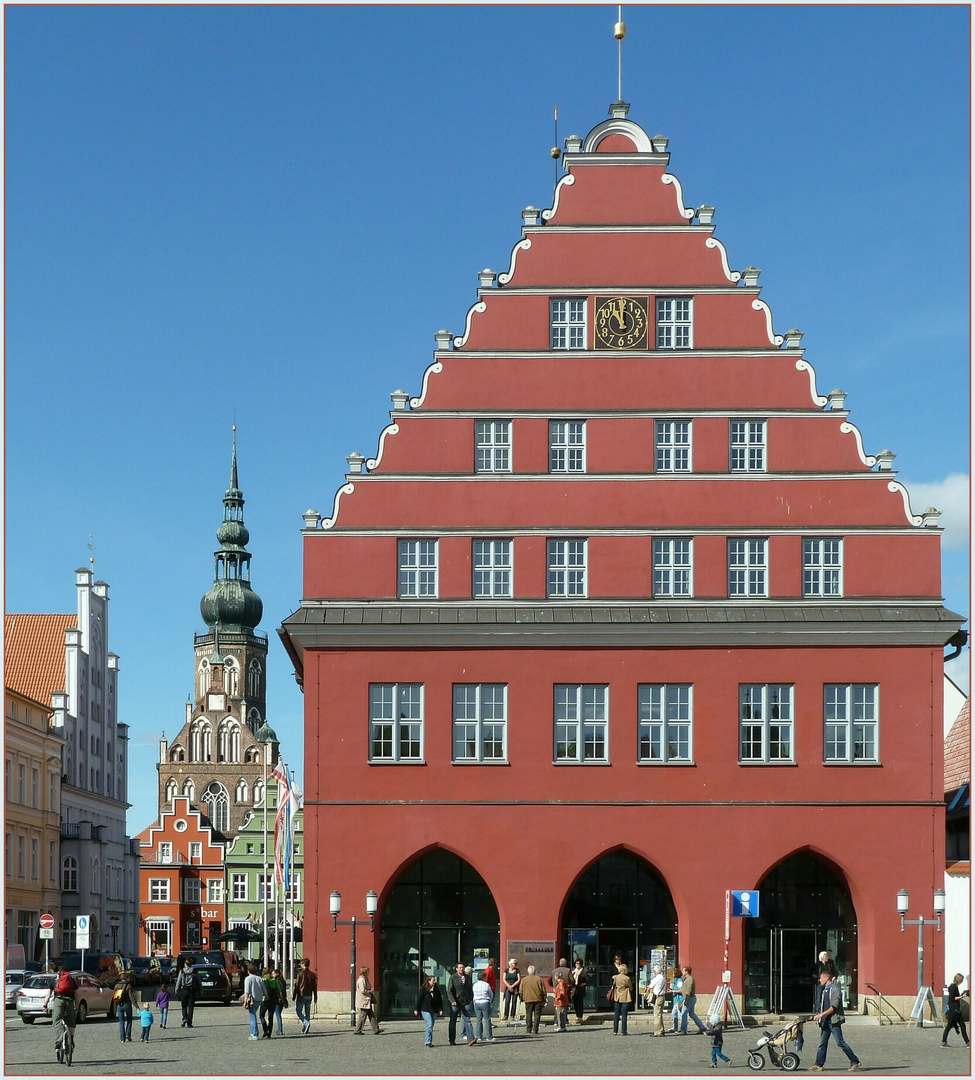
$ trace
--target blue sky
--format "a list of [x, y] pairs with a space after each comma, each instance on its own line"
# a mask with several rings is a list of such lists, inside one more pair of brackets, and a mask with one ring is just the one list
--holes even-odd
[[[203, 629], [198, 602], [210, 585], [235, 412], [254, 586], [265, 602], [263, 628], [270, 636], [268, 715], [300, 777], [302, 698], [275, 630], [301, 600], [300, 514], [311, 506], [327, 514], [352, 450], [373, 455], [395, 388], [417, 394], [440, 327], [461, 333], [482, 267], [506, 270], [525, 205], [551, 206], [553, 106], [559, 105], [559, 138], [595, 127], [617, 95], [616, 6], [409, 7], [6, 7], [6, 610], [73, 611], [73, 570], [87, 561], [93, 534], [97, 575], [111, 584], [110, 647], [121, 656], [120, 714], [131, 726], [132, 832], [154, 820], [157, 739], [178, 732], [192, 683], [193, 633]], [[777, 333], [798, 325], [821, 391], [841, 386], [868, 453], [890, 447], [917, 511], [932, 503], [945, 511], [944, 589], [948, 606], [967, 615], [969, 431], [969, 7], [625, 6], [623, 90], [633, 120], [668, 137], [687, 205], [711, 204], [732, 268], [757, 265]]]

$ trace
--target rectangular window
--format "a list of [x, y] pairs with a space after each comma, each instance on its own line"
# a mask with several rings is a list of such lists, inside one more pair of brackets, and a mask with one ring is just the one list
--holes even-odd
[[224, 884], [222, 880], [218, 878], [212, 878], [207, 880], [207, 904], [219, 904], [223, 903], [224, 897]]
[[202, 842], [189, 842], [189, 858], [191, 862], [193, 861], [202, 862]]
[[391, 762], [412, 760], [417, 761], [422, 760], [423, 750], [423, 684], [370, 684], [369, 692], [370, 726], [370, 760]]
[[17, 841], [17, 875], [19, 879], [26, 879], [26, 838], [23, 836], [18, 836]]
[[184, 894], [183, 898], [186, 902], [193, 903], [199, 903], [201, 899], [201, 881], [197, 878], [188, 878], [184, 880]]
[[298, 873], [292, 873], [290, 886], [287, 890], [282, 887], [283, 894], [286, 899], [301, 902], [301, 875]]
[[57, 844], [53, 841], [49, 841], [48, 879], [47, 883], [48, 887], [56, 887], [57, 879]]
[[248, 901], [248, 875], [241, 873], [233, 873], [231, 876], [231, 897], [232, 901]]
[[479, 540], [473, 542], [473, 597], [512, 597], [512, 542], [508, 540]]
[[766, 468], [766, 422], [762, 420], [736, 420], [730, 422], [730, 472], [764, 472]]
[[740, 762], [792, 762], [793, 756], [793, 686], [777, 684], [752, 685], [741, 684], [739, 688], [740, 718]]
[[22, 805], [26, 805], [25, 796], [25, 766], [22, 764], [18, 764], [18, 803]]
[[257, 893], [256, 902], [263, 902], [266, 893], [268, 901], [273, 901], [274, 897], [274, 883], [272, 875], [260, 873], [257, 876]]
[[556, 762], [608, 762], [608, 685], [583, 684], [579, 685], [555, 685], [554, 690], [554, 746]]
[[653, 578], [652, 589], [654, 597], [692, 596], [692, 541], [688, 539], [653, 539]]
[[149, 897], [150, 901], [161, 902], [168, 902], [170, 898], [170, 884], [169, 879], [149, 879]]
[[148, 949], [154, 952], [158, 951], [163, 954], [172, 954], [172, 919], [145, 919], [145, 931], [149, 941]]
[[39, 770], [35, 768], [31, 773], [31, 806], [38, 809], [40, 805], [40, 781]]
[[199, 948], [201, 945], [201, 922], [187, 922], [186, 927], [186, 946], [192, 948]]
[[585, 472], [585, 421], [549, 421], [549, 471], [555, 473], [568, 472]]
[[657, 331], [656, 340], [658, 349], [692, 349], [692, 298], [657, 298]]
[[767, 586], [767, 539], [728, 539], [728, 597], [764, 597], [768, 595]]
[[550, 306], [551, 320], [551, 348], [559, 350], [577, 350], [586, 348], [586, 298], [580, 299], [553, 299]]
[[824, 759], [825, 763], [846, 762], [878, 762], [878, 686], [874, 684], [839, 685], [824, 686]]
[[76, 923], [74, 917], [63, 917], [61, 921], [61, 946], [63, 954], [67, 955], [76, 951]]
[[160, 842], [158, 847], [159, 861], [161, 863], [170, 863], [173, 859], [173, 850], [171, 842]]
[[506, 684], [454, 684], [453, 692], [453, 761], [461, 762], [504, 761], [506, 757]]
[[506, 473], [511, 471], [511, 420], [477, 420], [475, 424], [475, 472], [480, 473], [502, 472]]
[[560, 539], [547, 541], [547, 595], [551, 598], [585, 597], [587, 593], [587, 540]]
[[651, 763], [690, 762], [692, 758], [692, 696], [690, 684], [651, 684], [638, 686], [638, 710], [639, 722], [638, 745], [638, 761]]
[[38, 839], [32, 838], [30, 852], [30, 876], [32, 881], [39, 881], [39, 864], [40, 848]]
[[659, 421], [655, 421], [655, 467], [657, 472], [676, 472], [691, 471], [691, 422], [686, 420], [672, 421]]
[[807, 597], [826, 597], [842, 595], [842, 540], [838, 538], [826, 539], [803, 539], [803, 595]]
[[436, 540], [401, 540], [398, 544], [398, 597], [403, 598], [436, 597], [438, 588], [437, 573], [437, 562], [438, 546]]

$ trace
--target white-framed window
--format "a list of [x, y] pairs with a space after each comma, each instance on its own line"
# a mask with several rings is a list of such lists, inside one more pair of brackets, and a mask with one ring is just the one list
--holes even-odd
[[576, 299], [551, 299], [550, 306], [551, 349], [556, 350], [572, 350], [585, 349], [587, 336], [586, 317], [587, 302], [585, 298]]
[[596, 684], [569, 685], [557, 684], [554, 688], [554, 753], [556, 762], [608, 762], [608, 686]]
[[170, 882], [168, 878], [157, 879], [149, 878], [149, 900], [152, 902], [168, 902], [170, 899]]
[[166, 782], [165, 795], [166, 801], [173, 802], [171, 801], [178, 796], [178, 786], [175, 778], [171, 778]]
[[764, 597], [768, 595], [768, 541], [764, 538], [728, 539], [728, 597]]
[[282, 897], [297, 902], [301, 902], [301, 873], [292, 872], [290, 886], [286, 889], [282, 886]]
[[473, 597], [512, 597], [512, 540], [473, 540], [472, 562], [473, 566]]
[[511, 472], [511, 420], [476, 420], [475, 425], [475, 473]]
[[231, 878], [231, 901], [248, 901], [248, 875], [244, 873], [232, 873]]
[[248, 669], [248, 696], [252, 698], [258, 698], [260, 694], [262, 667], [261, 663], [256, 659], [252, 659], [249, 664]]
[[647, 763], [691, 762], [693, 753], [692, 728], [692, 686], [688, 684], [647, 684], [638, 686], [638, 761]]
[[391, 762], [412, 760], [419, 761], [423, 756], [423, 684], [369, 684], [370, 733], [370, 760]]
[[186, 923], [186, 946], [192, 948], [199, 948], [201, 945], [201, 923], [196, 921]]
[[453, 688], [453, 761], [460, 762], [506, 761], [506, 704], [507, 686], [503, 684], [455, 684]]
[[235, 802], [240, 803], [248, 801], [248, 787], [246, 781], [242, 778], [238, 780], [238, 781], [235, 787]]
[[256, 902], [262, 902], [266, 898], [270, 901], [274, 901], [274, 883], [272, 874], [257, 873], [257, 893]]
[[692, 596], [693, 591], [692, 576], [692, 539], [680, 539], [655, 538], [653, 542], [653, 569], [652, 592], [654, 597]]
[[656, 345], [658, 349], [692, 349], [692, 298], [661, 297], [657, 299], [656, 308]]
[[549, 468], [551, 473], [574, 472], [585, 472], [586, 466], [586, 421], [549, 421]]
[[192, 877], [185, 879], [183, 883], [184, 901], [191, 903], [199, 903], [201, 900], [201, 882], [199, 878]]
[[238, 723], [228, 716], [221, 724], [218, 730], [218, 761], [229, 762], [238, 762], [240, 758], [240, 729]]
[[78, 863], [76, 858], [72, 856], [67, 856], [62, 859], [62, 891], [67, 892], [78, 892]]
[[740, 762], [771, 763], [793, 761], [793, 686], [786, 684], [741, 684], [739, 688]]
[[766, 451], [767, 445], [766, 420], [732, 420], [730, 424], [730, 472], [766, 472]]
[[878, 762], [879, 758], [878, 741], [878, 703], [879, 687], [875, 684], [826, 684], [824, 688], [824, 763]]
[[171, 863], [173, 860], [173, 847], [172, 842], [161, 841], [158, 846], [158, 855], [160, 863]]
[[803, 538], [803, 597], [820, 597], [841, 596], [843, 588], [842, 579], [842, 538]]
[[61, 946], [62, 950], [65, 955], [72, 953], [76, 951], [76, 924], [75, 917], [71, 916], [61, 918]]
[[195, 861], [198, 863], [202, 862], [202, 841], [191, 841], [188, 846], [189, 858], [191, 863]]
[[547, 542], [547, 594], [549, 598], [570, 597], [585, 597], [587, 593], [587, 539], [554, 539]]
[[655, 468], [657, 472], [682, 472], [691, 470], [691, 420], [656, 420], [655, 425]]
[[434, 540], [399, 540], [398, 545], [398, 594], [399, 598], [424, 597], [436, 597], [438, 589], [438, 542]]
[[238, 696], [239, 680], [239, 666], [237, 660], [232, 657], [226, 657], [224, 667], [224, 689], [227, 694], [232, 697]]
[[146, 918], [145, 923], [145, 930], [147, 942], [146, 952], [151, 954], [155, 951], [172, 953], [172, 935], [173, 919], [152, 919]]
[[222, 904], [224, 901], [224, 884], [221, 878], [210, 878], [207, 882], [206, 898], [208, 904]]

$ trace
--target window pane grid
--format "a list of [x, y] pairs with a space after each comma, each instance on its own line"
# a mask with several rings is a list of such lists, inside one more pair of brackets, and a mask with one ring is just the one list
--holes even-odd
[[512, 564], [510, 540], [492, 540], [490, 541], [474, 541], [473, 550], [473, 596], [478, 597], [510, 597], [512, 593]]
[[878, 687], [874, 684], [832, 684], [824, 686], [824, 762], [874, 762], [878, 760], [877, 738], [878, 734]]
[[556, 761], [568, 761], [583, 762], [608, 760], [608, 685], [556, 685], [554, 689], [554, 749]]
[[437, 597], [437, 540], [403, 540], [398, 543], [399, 561], [399, 598], [417, 597]]
[[453, 697], [454, 761], [502, 761], [506, 759], [506, 684], [455, 684]]
[[793, 686], [777, 684], [754, 685], [741, 684], [739, 691], [740, 762], [760, 762], [793, 761]]
[[639, 720], [638, 743], [640, 761], [665, 763], [671, 761], [689, 762], [691, 758], [692, 730], [691, 684], [649, 684], [638, 686], [638, 716]]
[[766, 431], [766, 421], [730, 421], [730, 471], [765, 471]]
[[730, 597], [741, 596], [767, 596], [767, 539], [730, 539], [728, 543], [728, 588]]
[[511, 422], [507, 420], [498, 420], [494, 421], [475, 421], [475, 471], [479, 473], [484, 472], [510, 472]]
[[691, 421], [656, 421], [655, 425], [656, 471], [661, 472], [690, 471]]
[[370, 684], [370, 760], [381, 761], [420, 760], [423, 754], [422, 739], [423, 720], [422, 697], [422, 684]]
[[584, 349], [586, 345], [586, 299], [581, 299], [551, 300], [551, 348], [560, 350], [575, 349]]
[[655, 539], [653, 543], [653, 577], [652, 588], [654, 596], [690, 596], [692, 591], [691, 575], [692, 565], [692, 540]]
[[692, 306], [690, 298], [657, 298], [657, 349], [686, 349], [691, 347]]
[[549, 427], [550, 451], [549, 467], [551, 472], [585, 472], [585, 421], [551, 421]]
[[548, 558], [547, 593], [548, 597], [584, 597], [586, 593], [586, 562], [587, 540], [550, 540], [547, 547]]
[[842, 594], [841, 572], [842, 568], [842, 541], [838, 539], [803, 539], [803, 596], [838, 596]]

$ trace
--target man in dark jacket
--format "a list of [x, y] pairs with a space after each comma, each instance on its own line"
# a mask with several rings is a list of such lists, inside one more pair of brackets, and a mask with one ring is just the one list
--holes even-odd
[[837, 1045], [844, 1053], [850, 1062], [849, 1071], [860, 1071], [860, 1063], [852, 1048], [845, 1042], [842, 1029], [845, 1018], [841, 989], [825, 970], [819, 977], [823, 988], [822, 999], [822, 1011], [814, 1015], [812, 1019], [818, 1022], [821, 1028], [821, 1036], [815, 1063], [808, 1071], [823, 1072], [825, 1063], [830, 1035], [834, 1038]]
[[195, 1004], [200, 988], [199, 975], [193, 970], [191, 958], [186, 958], [183, 969], [179, 972], [174, 989], [175, 994], [180, 1000], [182, 1013], [181, 1026], [192, 1028]]
[[463, 963], [458, 963], [455, 968], [455, 972], [448, 981], [447, 992], [451, 1012], [448, 1024], [448, 1040], [451, 1045], [455, 1045], [458, 1016], [461, 1020], [462, 1035], [466, 1036], [469, 1046], [476, 1043], [471, 1017], [473, 998], [472, 978], [465, 971]]

